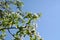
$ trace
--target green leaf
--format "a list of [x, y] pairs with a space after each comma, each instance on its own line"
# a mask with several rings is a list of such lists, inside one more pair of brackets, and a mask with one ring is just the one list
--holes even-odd
[[21, 39], [16, 37], [14, 40], [19, 40]]
[[33, 19], [37, 19], [38, 17], [37, 13], [36, 15], [35, 13], [33, 16]]
[[[3, 40], [5, 36], [5, 34], [4, 34], [6, 31], [5, 29], [9, 29], [10, 28], [10, 29], [16, 29], [17, 32], [15, 33], [12, 32], [13, 33], [13, 38], [15, 38], [14, 40], [22, 40], [20, 39], [21, 36], [25, 37], [27, 35], [30, 37], [30, 40], [42, 40], [42, 39], [40, 39], [41, 38], [34, 34], [36, 34], [36, 30], [33, 30], [34, 29], [34, 25], [32, 23], [35, 22], [34, 20], [35, 20], [41, 16], [41, 14], [38, 14], [36, 13], [36, 14], [30, 12], [27, 12], [26, 13], [21, 10], [22, 6], [24, 5], [23, 2], [20, 1], [20, 0], [4, 0], [0, 2], [0, 4], [1, 6], [0, 6], [0, 22], [1, 24], [0, 24], [0, 30], [2, 31], [2, 35], [0, 35], [0, 39]], [[13, 9], [16, 7], [16, 10]], [[5, 28], [5, 29], [2, 29], [2, 28]], [[13, 26], [15, 26], [14, 28]], [[23, 26], [25, 26], [23, 27]], [[12, 5], [13, 5], [13, 6]], [[13, 8], [14, 7], [14, 8]], [[18, 11], [19, 10], [19, 11]], [[18, 11], [18, 12], [17, 11]], [[2, 29], [2, 30], [1, 30]], [[39, 38], [39, 39], [38, 39]]]
[[2, 10], [0, 10], [0, 18], [4, 17], [2, 16], [4, 15]]
[[13, 3], [19, 7], [23, 6], [25, 4], [23, 2], [15, 1], [17, 2]]
[[26, 12], [27, 15], [23, 18], [32, 18], [32, 16], [31, 12]]
[[41, 37], [40, 40], [43, 40]]
[[26, 34], [30, 35], [28, 34], [30, 34], [29, 30], [26, 30]]
[[4, 29], [0, 31], [2, 31], [4, 34], [5, 30]]

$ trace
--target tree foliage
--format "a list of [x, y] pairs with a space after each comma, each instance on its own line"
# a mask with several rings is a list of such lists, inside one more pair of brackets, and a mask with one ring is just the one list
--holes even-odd
[[[6, 31], [7, 31], [12, 35], [13, 39], [14, 40], [22, 40], [22, 38], [24, 38], [27, 34], [30, 38], [30, 40], [42, 40], [42, 39], [38, 34], [36, 31], [36, 24], [35, 23], [37, 19], [42, 15], [38, 13], [39, 14], [35, 13], [27, 12], [23, 12], [22, 9], [21, 9], [24, 4], [22, 4], [24, 3], [19, 0], [0, 0], [0, 32], [1, 32], [0, 36], [0, 40], [6, 40], [4, 39], [6, 35]], [[16, 33], [12, 34], [13, 33], [9, 30], [12, 29], [16, 29], [18, 31]], [[13, 11], [14, 7], [12, 10], [12, 8], [13, 4], [15, 8], [16, 6], [16, 11]]]

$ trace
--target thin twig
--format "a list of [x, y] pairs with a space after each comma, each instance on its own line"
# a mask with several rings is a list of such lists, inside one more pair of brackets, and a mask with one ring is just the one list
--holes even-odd
[[1, 28], [0, 31], [4, 29], [20, 29], [18, 28], [13, 27], [9, 28]]
[[15, 38], [13, 34], [11, 33], [9, 29], [8, 28], [8, 32]]

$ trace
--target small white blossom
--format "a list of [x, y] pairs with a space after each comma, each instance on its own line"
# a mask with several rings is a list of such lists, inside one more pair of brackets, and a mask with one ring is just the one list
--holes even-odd
[[16, 13], [18, 17], [19, 15], [20, 17], [19, 13]]
[[37, 36], [41, 38], [39, 31], [37, 35]]
[[9, 17], [11, 15], [9, 12]]
[[33, 14], [37, 17], [39, 16], [35, 13]]
[[35, 29], [36, 28], [32, 29], [35, 30]]
[[37, 27], [38, 27], [37, 23], [36, 26]]
[[15, 14], [15, 12], [12, 12], [12, 14]]

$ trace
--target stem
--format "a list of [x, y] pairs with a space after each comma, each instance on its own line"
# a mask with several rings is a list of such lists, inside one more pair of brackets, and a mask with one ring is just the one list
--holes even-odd
[[20, 36], [20, 40], [24, 40], [23, 39], [22, 37], [24, 36]]
[[9, 29], [8, 28], [8, 32], [15, 38], [13, 34], [11, 33]]
[[13, 27], [9, 28], [1, 28], [0, 31], [4, 29], [20, 29], [18, 28]]

